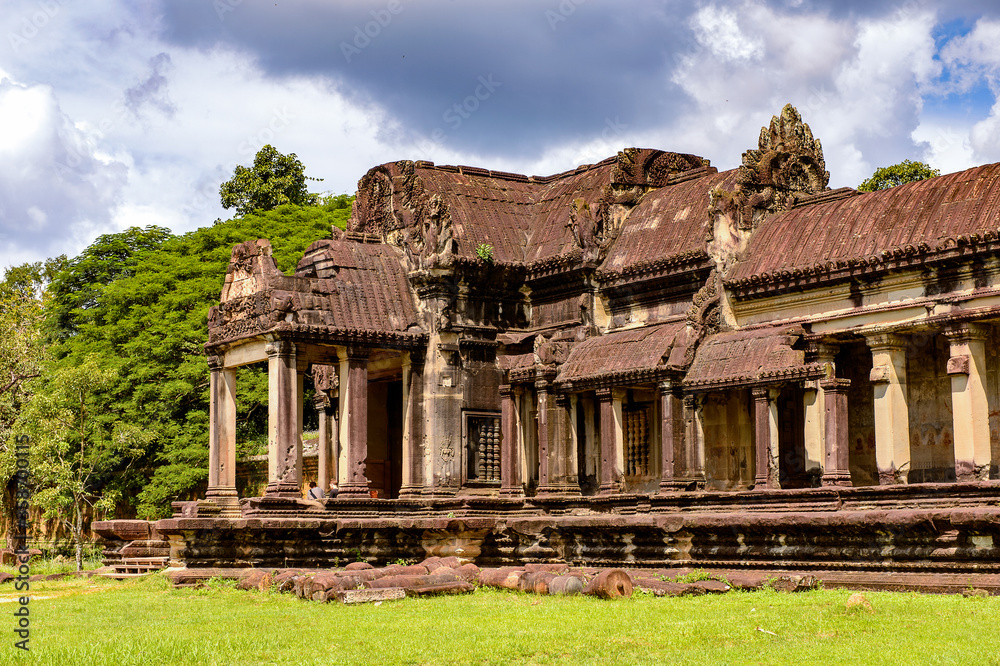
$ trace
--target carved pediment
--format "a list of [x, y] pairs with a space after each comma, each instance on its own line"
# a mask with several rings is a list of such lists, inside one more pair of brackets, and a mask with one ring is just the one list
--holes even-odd
[[800, 198], [814, 195], [827, 189], [829, 178], [820, 141], [813, 137], [811, 130], [791, 104], [787, 104], [778, 116], [773, 116], [769, 125], [761, 129], [758, 148], [744, 152], [742, 162], [729, 186], [716, 187], [709, 194], [709, 216], [712, 221], [707, 238], [709, 252], [715, 259], [720, 269], [725, 270], [745, 246], [751, 232], [767, 217], [788, 210]]

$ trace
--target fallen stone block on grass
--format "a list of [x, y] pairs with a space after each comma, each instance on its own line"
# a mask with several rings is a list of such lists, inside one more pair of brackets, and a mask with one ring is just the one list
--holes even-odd
[[767, 580], [767, 585], [779, 592], [794, 592], [810, 590], [818, 587], [820, 582], [815, 576], [809, 575], [800, 576], [796, 575], [782, 575], [777, 577], [772, 577]]
[[633, 582], [628, 573], [621, 569], [607, 569], [602, 571], [587, 584], [584, 594], [606, 599], [612, 599], [631, 596], [633, 592]]
[[273, 571], [268, 569], [252, 569], [240, 574], [237, 580], [237, 588], [243, 590], [249, 590], [256, 589], [260, 591], [264, 591], [270, 588], [273, 582]]
[[362, 589], [342, 590], [335, 591], [332, 597], [345, 604], [367, 603], [402, 599], [406, 597], [406, 592], [401, 588], [397, 587], [393, 588]]
[[576, 576], [570, 575], [561, 575], [555, 577], [548, 582], [548, 593], [554, 595], [574, 595], [583, 594], [585, 585], [582, 579]]
[[680, 583], [672, 581], [666, 581], [658, 579], [643, 578], [634, 580], [634, 586], [641, 591], [651, 593], [658, 597], [699, 596], [704, 595], [706, 591], [702, 588], [696, 587], [688, 583]]
[[450, 581], [452, 582], [408, 588], [404, 589], [407, 596], [426, 596], [443, 595], [464, 594], [471, 593], [475, 590], [475, 586], [465, 581]]

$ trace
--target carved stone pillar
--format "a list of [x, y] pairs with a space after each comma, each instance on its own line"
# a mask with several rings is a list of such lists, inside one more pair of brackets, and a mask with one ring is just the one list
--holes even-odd
[[755, 420], [755, 462], [756, 466], [755, 479], [755, 488], [779, 488], [777, 454], [776, 391], [767, 387], [755, 387], [751, 391], [754, 404]]
[[422, 493], [423, 487], [424, 451], [423, 447], [424, 429], [423, 396], [424, 378], [423, 380], [424, 354], [411, 351], [405, 358], [403, 365], [403, 416], [402, 485], [399, 493], [400, 497], [417, 497]]
[[[804, 387], [804, 416], [805, 472], [818, 475], [822, 471], [826, 457], [824, 443], [826, 414], [825, 393], [819, 381], [808, 381]], [[823, 343], [815, 346], [811, 351], [812, 361], [823, 365], [825, 369], [824, 379], [835, 378], [834, 358], [839, 350], [839, 346]]]
[[986, 342], [989, 330], [986, 326], [969, 323], [955, 327], [945, 332], [950, 344], [950, 356], [946, 370], [951, 378], [955, 467], [956, 477], [960, 482], [988, 480], [991, 461], [991, 451], [989, 421], [989, 406], [986, 389]]
[[873, 367], [870, 378], [874, 386], [874, 397], [876, 456], [880, 485], [906, 483], [910, 464], [910, 449], [907, 395], [906, 352], [906, 339], [897, 335], [882, 334], [869, 337], [867, 341], [873, 356]]
[[302, 444], [301, 437], [299, 384], [294, 343], [277, 339], [267, 344], [265, 348], [268, 355], [268, 374], [269, 416], [268, 421], [269, 443], [269, 482], [265, 490], [265, 496], [301, 498]]
[[549, 473], [550, 439], [548, 424], [549, 401], [548, 382], [543, 380], [537, 380], [535, 384], [537, 399], [537, 435], [539, 468], [538, 472], [539, 478], [537, 494], [543, 495], [552, 492]]
[[[346, 435], [347, 453], [344, 474], [344, 482], [340, 489], [339, 497], [352, 498], [369, 497], [368, 479], [365, 475], [365, 462], [368, 454], [367, 447], [368, 358], [369, 350], [361, 348], [348, 347], [345, 361], [341, 363], [341, 403], [345, 405], [344, 414], [341, 421], [341, 429]], [[346, 373], [346, 383], [342, 375]]]
[[824, 393], [825, 413], [825, 462], [822, 486], [852, 486], [849, 464], [849, 435], [847, 394], [851, 380], [832, 378], [820, 380], [820, 390]]
[[699, 398], [692, 394], [683, 396], [683, 416], [685, 427], [684, 455], [686, 466], [685, 477], [697, 487], [703, 487], [705, 483], [705, 460], [704, 433], [698, 412], [698, 406]]
[[335, 456], [332, 450], [330, 407], [331, 401], [328, 394], [324, 391], [317, 390], [314, 395], [313, 403], [317, 411], [318, 417], [318, 459], [317, 463], [318, 473], [318, 485], [325, 495], [328, 495], [330, 480], [337, 478], [334, 474], [334, 462]]
[[618, 492], [621, 473], [618, 463], [618, 446], [620, 427], [620, 407], [616, 410], [615, 392], [609, 388], [601, 388], [596, 391], [600, 412], [601, 441], [600, 446], [601, 462], [599, 494], [612, 494]]
[[519, 450], [517, 409], [514, 398], [514, 389], [508, 384], [502, 384], [500, 388], [501, 408], [501, 481], [500, 496], [505, 497], [523, 497], [523, 490], [520, 477], [521, 465], [519, 457]]
[[208, 358], [210, 373], [210, 445], [209, 476], [206, 497], [220, 507], [222, 516], [240, 516], [240, 511], [235, 479], [236, 457], [236, 434], [235, 369], [225, 368], [221, 358], [213, 355]]
[[677, 478], [675, 463], [676, 448], [675, 444], [678, 432], [677, 417], [683, 408], [680, 398], [674, 391], [673, 383], [669, 381], [663, 381], [658, 384], [660, 401], [661, 469], [660, 492], [664, 493], [678, 490], [684, 487], [684, 483]]
[[[571, 465], [576, 458], [575, 444], [572, 440], [570, 423], [571, 405], [570, 394], [548, 394], [548, 415], [546, 428], [550, 435], [547, 442], [547, 465], [540, 469], [540, 479], [537, 495], [580, 495], [575, 465]], [[543, 401], [543, 391], [539, 389], [539, 403]], [[540, 420], [539, 429], [543, 428]], [[540, 434], [540, 449], [542, 439]]]

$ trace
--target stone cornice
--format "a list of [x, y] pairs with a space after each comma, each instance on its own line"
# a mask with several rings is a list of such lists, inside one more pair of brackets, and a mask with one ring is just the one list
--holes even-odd
[[738, 388], [752, 388], [803, 380], [820, 379], [826, 376], [826, 369], [825, 364], [817, 363], [808, 363], [799, 366], [763, 371], [754, 375], [748, 374], [708, 379], [699, 381], [684, 381], [683, 386], [686, 392], [707, 392], [725, 389]]
[[918, 269], [927, 265], [951, 262], [1000, 253], [1000, 232], [988, 231], [981, 234], [971, 234], [945, 238], [933, 246], [925, 242], [914, 245], [896, 246], [867, 257], [846, 258], [817, 263], [810, 266], [792, 267], [733, 280], [724, 280], [724, 285], [736, 301], [818, 287], [855, 278], [864, 278], [868, 280], [877, 275], [897, 270]]

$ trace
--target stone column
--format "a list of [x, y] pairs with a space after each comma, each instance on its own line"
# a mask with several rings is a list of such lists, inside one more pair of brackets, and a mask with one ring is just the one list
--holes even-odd
[[326, 391], [316, 390], [313, 401], [318, 415], [318, 459], [317, 463], [318, 469], [318, 485], [325, 495], [328, 493], [330, 480], [336, 478], [333, 473], [333, 464], [334, 456], [330, 446], [332, 442], [329, 411], [330, 407], [330, 399]]
[[520, 469], [517, 409], [514, 398], [514, 391], [510, 384], [501, 384], [500, 388], [501, 408], [501, 480], [500, 497], [523, 497], [523, 490], [520, 477]]
[[755, 489], [780, 487], [778, 480], [778, 470], [776, 462], [777, 452], [776, 402], [773, 389], [766, 387], [755, 387], [751, 391], [754, 404], [755, 422]]
[[422, 353], [410, 352], [404, 357], [403, 368], [403, 419], [402, 482], [399, 497], [416, 497], [421, 494], [423, 487], [423, 445], [424, 429], [423, 406], [423, 379], [424, 357]]
[[869, 337], [867, 341], [873, 356], [873, 367], [870, 378], [874, 386], [874, 397], [876, 456], [880, 485], [906, 483], [910, 460], [906, 367], [906, 339], [897, 335], [882, 334]]
[[[367, 434], [368, 362], [369, 350], [360, 348], [348, 347], [346, 353], [346, 360], [341, 363], [341, 402], [344, 406], [341, 429], [346, 436], [347, 453], [343, 484], [337, 497], [354, 498], [362, 498], [369, 497], [368, 480], [365, 475], [365, 463], [367, 456]], [[346, 373], [346, 383], [342, 375]]]
[[208, 357], [210, 372], [210, 445], [209, 475], [206, 499], [214, 501], [221, 509], [221, 516], [240, 516], [240, 511], [235, 477], [236, 465], [236, 436], [235, 369], [225, 368], [221, 358], [215, 355]]
[[600, 481], [599, 494], [606, 495], [618, 492], [619, 486], [620, 468], [618, 464], [618, 442], [620, 427], [620, 409], [616, 410], [614, 390], [608, 388], [601, 388], [596, 390], [596, 395], [599, 402], [601, 435], [601, 442], [600, 446], [601, 458]]
[[947, 366], [947, 371], [951, 378], [955, 467], [957, 481], [966, 482], [988, 480], [991, 459], [989, 416], [989, 407], [985, 385], [986, 377], [986, 357], [985, 348], [989, 329], [983, 325], [970, 323], [955, 327], [945, 332], [950, 344], [950, 356]]
[[676, 418], [682, 407], [680, 399], [674, 392], [672, 381], [663, 381], [658, 384], [660, 401], [661, 469], [660, 492], [665, 493], [681, 489], [684, 485], [677, 477], [675, 467]]
[[848, 487], [852, 485], [849, 463], [849, 458], [848, 391], [851, 381], [847, 379], [828, 378], [819, 381], [819, 388], [824, 393], [825, 413], [825, 461], [822, 486], [843, 486]]
[[535, 384], [537, 396], [537, 434], [539, 469], [539, 478], [537, 494], [542, 495], [553, 492], [550, 481], [549, 470], [549, 452], [550, 445], [548, 423], [549, 401], [548, 382], [544, 380], [537, 380]]
[[269, 442], [269, 482], [265, 490], [265, 496], [301, 498], [302, 443], [300, 421], [300, 397], [295, 347], [293, 343], [282, 340], [268, 342], [265, 349], [268, 355], [268, 366], [269, 416], [268, 420]]
[[[804, 414], [805, 426], [804, 439], [806, 460], [804, 469], [808, 473], [822, 473], [826, 456], [824, 447], [826, 410], [825, 403], [825, 393], [819, 381], [807, 381], [804, 386]], [[824, 378], [835, 378], [834, 358], [839, 350], [838, 346], [824, 343], [816, 346], [813, 352], [815, 362], [822, 364], [825, 369]]]
[[578, 478], [574, 462], [576, 458], [575, 443], [572, 437], [572, 427], [570, 422], [572, 409], [570, 395], [563, 393], [549, 395], [549, 420], [551, 436], [548, 442], [548, 460], [546, 476], [547, 480], [546, 485], [539, 484], [538, 494], [580, 495]]
[[705, 483], [705, 462], [704, 433], [698, 413], [698, 404], [699, 398], [692, 394], [683, 396], [683, 415], [685, 426], [685, 439], [684, 446], [686, 466], [685, 477], [689, 479], [689, 483], [694, 482], [697, 487], [703, 487]]

